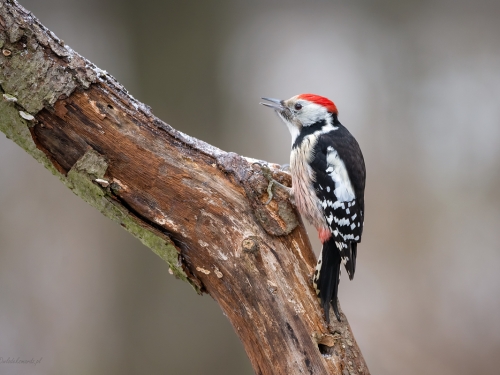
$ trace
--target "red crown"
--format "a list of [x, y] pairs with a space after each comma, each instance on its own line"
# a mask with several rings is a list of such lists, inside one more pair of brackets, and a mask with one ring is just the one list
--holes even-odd
[[312, 94], [302, 94], [297, 97], [300, 99], [306, 100], [322, 106], [326, 108], [328, 112], [335, 113], [333, 114], [338, 114], [338, 112], [337, 108], [333, 102], [327, 98], [318, 95]]

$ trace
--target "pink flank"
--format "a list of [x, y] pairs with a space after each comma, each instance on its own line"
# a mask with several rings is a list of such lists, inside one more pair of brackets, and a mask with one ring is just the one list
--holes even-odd
[[330, 230], [329, 229], [321, 228], [319, 229], [318, 230], [319, 238], [322, 244], [329, 240], [330, 239], [332, 234]]

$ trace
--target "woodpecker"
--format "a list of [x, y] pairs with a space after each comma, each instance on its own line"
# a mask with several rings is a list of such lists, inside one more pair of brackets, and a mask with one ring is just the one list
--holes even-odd
[[321, 302], [328, 324], [331, 304], [338, 321], [340, 321], [337, 299], [341, 263], [343, 264], [350, 279], [354, 276], [356, 263], [357, 245], [361, 241], [364, 219], [364, 194], [366, 174], [363, 156], [357, 141], [345, 127], [338, 121], [338, 110], [332, 101], [324, 97], [312, 94], [301, 94], [286, 100], [264, 98], [261, 104], [274, 109], [286, 125], [291, 135], [292, 141], [290, 161], [290, 169], [292, 177], [292, 186], [290, 196], [300, 213], [317, 229], [322, 245], [322, 250], [318, 260], [313, 278], [313, 284]]

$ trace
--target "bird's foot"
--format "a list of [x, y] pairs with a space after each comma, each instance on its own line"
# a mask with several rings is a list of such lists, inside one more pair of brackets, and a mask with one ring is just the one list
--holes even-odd
[[287, 172], [290, 172], [290, 164], [284, 164], [280, 166], [280, 170]]
[[293, 203], [293, 198], [292, 189], [284, 185], [277, 181], [273, 178], [272, 173], [270, 169], [266, 164], [262, 164], [258, 162], [256, 162], [252, 164], [255, 165], [259, 165], [262, 173], [265, 178], [269, 181], [268, 188], [267, 186], [268, 200], [263, 204], [267, 205], [271, 202], [274, 195], [272, 190], [273, 184], [275, 184], [280, 187], [284, 189], [289, 195], [290, 199]]

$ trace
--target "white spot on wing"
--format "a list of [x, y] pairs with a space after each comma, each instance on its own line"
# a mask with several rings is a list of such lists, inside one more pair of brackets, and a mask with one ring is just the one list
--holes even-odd
[[331, 213], [330, 216], [326, 218], [327, 221], [330, 226], [333, 220], [333, 216]]
[[334, 221], [340, 226], [349, 225], [350, 223], [349, 219], [343, 218], [339, 220], [338, 218], [334, 217]]
[[338, 201], [335, 201], [333, 204], [333, 209], [336, 209], [340, 207], [341, 205], [342, 207], [342, 202]]
[[349, 176], [344, 163], [339, 156], [337, 151], [333, 147], [329, 146], [327, 149], [327, 160], [328, 166], [327, 171], [335, 184], [335, 188], [334, 193], [339, 201], [343, 202], [347, 202], [351, 201], [355, 199], [355, 197], [352, 185], [350, 181]]

